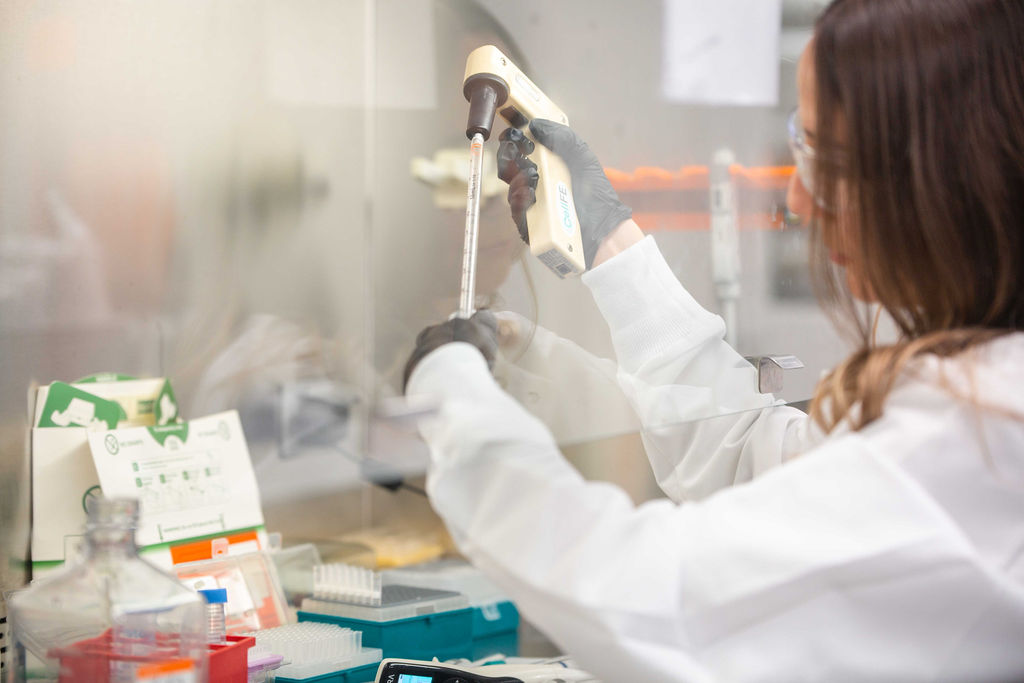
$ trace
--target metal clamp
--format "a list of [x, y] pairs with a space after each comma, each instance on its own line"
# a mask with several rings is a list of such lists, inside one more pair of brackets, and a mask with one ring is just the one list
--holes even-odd
[[758, 391], [763, 394], [768, 393], [775, 393], [783, 389], [783, 373], [787, 370], [803, 368], [804, 364], [800, 359], [793, 355], [770, 355], [768, 356], [756, 356], [744, 357], [757, 369], [758, 381]]

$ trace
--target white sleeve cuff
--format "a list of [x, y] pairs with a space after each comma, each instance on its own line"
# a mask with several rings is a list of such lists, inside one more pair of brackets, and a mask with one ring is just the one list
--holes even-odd
[[442, 399], [452, 394], [452, 389], [456, 388], [455, 395], [461, 397], [465, 395], [464, 386], [455, 387], [459, 382], [453, 382], [453, 368], [458, 368], [457, 372], [461, 380], [472, 379], [471, 386], [484, 382], [484, 377], [493, 383], [485, 358], [478, 348], [467, 342], [452, 342], [439, 347], [423, 358], [413, 370], [406, 387], [406, 395], [427, 394]]
[[711, 337], [723, 337], [725, 330], [724, 323], [720, 318], [701, 307], [678, 281], [651, 236], [647, 237], [582, 276], [583, 282], [590, 290], [610, 329], [620, 368], [629, 373], [636, 373], [647, 361], [658, 358], [671, 348], [677, 354], [689, 339], [694, 347]]

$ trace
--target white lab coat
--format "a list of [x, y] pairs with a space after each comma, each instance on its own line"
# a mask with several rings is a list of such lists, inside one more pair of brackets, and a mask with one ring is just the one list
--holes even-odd
[[1024, 334], [1010, 335], [979, 349], [970, 360], [923, 359], [905, 374], [889, 397], [883, 417], [856, 433], [842, 427], [825, 437], [802, 414], [755, 393], [753, 371], [722, 340], [723, 322], [701, 308], [681, 287], [650, 237], [583, 276], [611, 328], [624, 389], [647, 427], [645, 443], [657, 478], [669, 498], [636, 506], [614, 485], [584, 481], [560, 455], [547, 429], [497, 386], [478, 351], [464, 343], [447, 344], [423, 359], [410, 380], [409, 391], [441, 398], [441, 412], [420, 427], [433, 455], [427, 491], [463, 551], [515, 599], [526, 616], [593, 673], [612, 683], [679, 681], [1024, 681], [1024, 422], [973, 406], [950, 393], [976, 387], [980, 402], [1024, 414]]

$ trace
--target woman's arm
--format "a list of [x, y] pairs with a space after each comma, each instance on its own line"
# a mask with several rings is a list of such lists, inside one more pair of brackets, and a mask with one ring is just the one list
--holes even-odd
[[675, 500], [698, 499], [731, 484], [747, 480], [793, 456], [810, 449], [822, 437], [800, 410], [777, 406], [773, 396], [758, 393], [756, 370], [723, 340], [725, 329], [722, 319], [702, 308], [685, 290], [666, 263], [652, 237], [639, 239], [639, 229], [629, 220], [618, 228], [602, 248], [607, 259], [583, 276], [611, 330], [619, 366], [619, 382], [644, 424], [644, 441], [654, 472], [664, 491]]
[[596, 252], [592, 267], [595, 268], [619, 253], [644, 239], [644, 234], [636, 223], [631, 219], [624, 221], [603, 240]]
[[[900, 680], [919, 676], [935, 645], [958, 643], [984, 605], [989, 584], [949, 520], [896, 465], [876, 455], [860, 435], [849, 436], [746, 485], [735, 487], [700, 503], [677, 505], [663, 499], [636, 507], [618, 487], [585, 481], [561, 458], [546, 428], [499, 388], [479, 353], [470, 345], [453, 342], [428, 355], [411, 375], [409, 394], [429, 394], [440, 400], [440, 413], [420, 426], [433, 458], [427, 486], [433, 504], [463, 552], [514, 599], [525, 616], [590, 671], [607, 681], [760, 680], [774, 672], [787, 680], [839, 680], [851, 676]], [[965, 609], [951, 612], [933, 599], [936, 594], [963, 596]]]
[[[795, 453], [806, 450], [810, 428], [798, 411], [772, 409], [774, 399], [756, 393], [756, 371], [723, 342], [723, 321], [701, 308], [680, 285], [650, 238], [643, 238], [629, 208], [621, 202], [590, 147], [568, 126], [538, 118], [529, 124], [535, 139], [565, 160], [572, 176], [573, 192], [588, 273], [583, 275], [611, 329], [621, 370], [620, 382], [644, 426], [648, 456], [661, 486], [674, 500], [697, 499], [732, 483], [747, 480]], [[510, 184], [509, 200], [514, 220], [525, 237], [527, 226], [526, 213], [536, 200], [537, 168], [523, 154], [533, 147], [513, 138], [503, 139], [499, 151], [500, 176]], [[695, 431], [682, 424], [713, 417]]]

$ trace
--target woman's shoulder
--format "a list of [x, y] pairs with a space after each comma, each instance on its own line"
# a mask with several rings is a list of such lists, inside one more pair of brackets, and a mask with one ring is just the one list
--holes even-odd
[[[958, 420], [950, 418], [970, 415], [975, 422], [978, 414], [1019, 417], [1024, 428], [1024, 332], [1008, 334], [951, 357], [942, 357], [932, 354], [922, 355], [905, 365], [885, 401], [881, 416], [857, 432], [872, 439], [881, 436], [898, 438], [908, 442], [936, 432], [941, 433], [960, 427]], [[850, 425], [858, 420], [861, 406], [856, 404], [830, 435], [834, 437], [852, 432]]]
[[960, 406], [968, 409], [985, 408], [1004, 413], [1016, 413], [1024, 420], [1024, 331], [1007, 334], [950, 357], [927, 354], [908, 365], [893, 391], [886, 408], [902, 406], [922, 408]]
[[995, 463], [1024, 487], [1024, 333], [1012, 333], [983, 344], [953, 357], [925, 356], [909, 365], [886, 400], [881, 417], [857, 433], [877, 451], [932, 479], [948, 474], [955, 477], [980, 467], [986, 471]]
[[888, 397], [882, 417], [858, 432], [862, 442], [876, 454], [896, 463], [949, 517], [981, 555], [1001, 564], [1011, 561], [1024, 539], [1024, 532], [1012, 521], [1024, 517], [1024, 333], [1009, 334], [952, 358], [922, 358]]
[[[965, 463], [969, 468], [998, 460], [1017, 473], [1024, 487], [1024, 333], [1012, 333], [980, 345], [955, 357], [922, 356], [905, 367], [890, 394], [886, 397], [881, 416], [856, 432], [851, 431], [846, 420], [830, 434], [830, 440], [837, 440], [848, 434], [875, 453], [903, 464], [909, 469], [932, 478], [963, 471]], [[858, 405], [850, 413], [855, 418]]]

